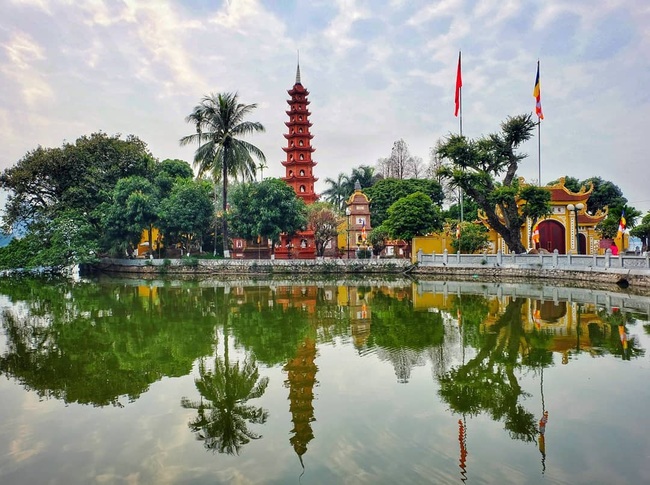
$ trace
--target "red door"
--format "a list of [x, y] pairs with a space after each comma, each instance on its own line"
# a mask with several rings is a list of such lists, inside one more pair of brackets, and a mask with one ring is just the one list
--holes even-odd
[[547, 250], [552, 253], [556, 248], [559, 254], [566, 254], [565, 239], [565, 227], [558, 222], [552, 220], [542, 221], [539, 225], [540, 239], [540, 247]]

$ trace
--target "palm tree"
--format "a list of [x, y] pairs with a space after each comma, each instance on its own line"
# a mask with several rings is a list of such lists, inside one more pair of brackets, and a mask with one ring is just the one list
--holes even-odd
[[350, 185], [348, 176], [340, 172], [336, 180], [329, 177], [325, 179], [325, 183], [329, 184], [329, 188], [325, 190], [322, 194], [325, 198], [325, 200], [331, 203], [337, 210], [342, 212], [344, 210], [345, 202], [352, 193], [349, 189]]
[[262, 436], [249, 429], [247, 423], [264, 424], [268, 417], [268, 412], [261, 407], [257, 407], [247, 404], [248, 400], [262, 397], [270, 380], [266, 377], [259, 380], [259, 372], [254, 358], [246, 359], [243, 363], [237, 362], [233, 364], [216, 357], [213, 371], [208, 369], [203, 358], [199, 364], [200, 378], [195, 381], [200, 398], [198, 402], [183, 398], [181, 402], [182, 407], [188, 409], [197, 409], [197, 417], [188, 424], [190, 428], [204, 444], [205, 448], [221, 453], [238, 454], [242, 446]]
[[196, 143], [198, 147], [195, 153], [194, 164], [200, 176], [211, 171], [216, 183], [222, 181], [223, 219], [222, 217], [224, 256], [228, 255], [228, 234], [226, 213], [227, 203], [228, 177], [236, 178], [240, 174], [244, 180], [253, 180], [257, 171], [254, 157], [265, 163], [265, 156], [260, 149], [248, 142], [238, 138], [255, 132], [265, 132], [262, 124], [258, 122], [244, 121], [245, 117], [258, 106], [254, 104], [245, 105], [239, 102], [237, 92], [205, 95], [200, 104], [186, 117], [186, 122], [194, 124], [196, 128], [196, 133], [182, 138], [179, 143], [183, 146]]

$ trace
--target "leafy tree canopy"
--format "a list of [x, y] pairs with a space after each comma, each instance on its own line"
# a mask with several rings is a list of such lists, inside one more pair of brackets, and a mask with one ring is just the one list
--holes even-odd
[[[621, 189], [611, 181], [607, 181], [599, 177], [591, 177], [581, 181], [574, 177], [566, 176], [564, 185], [570, 190], [577, 193], [583, 187], [587, 188], [593, 183], [593, 190], [587, 203], [587, 211], [594, 215], [598, 210], [602, 210], [606, 207], [613, 208], [621, 208], [627, 204], [627, 199], [624, 197]], [[559, 179], [549, 183], [548, 185], [554, 185], [558, 183]]]
[[201, 243], [204, 235], [210, 231], [214, 213], [213, 204], [211, 198], [211, 184], [205, 181], [186, 180], [178, 179], [173, 188], [170, 197], [162, 201], [160, 205], [159, 222], [161, 230], [169, 242], [182, 241], [188, 246], [192, 241]]
[[29, 152], [14, 166], [4, 170], [0, 177], [0, 186], [10, 192], [3, 220], [6, 227], [21, 223], [28, 225], [40, 218], [53, 218], [55, 214], [71, 210], [85, 215], [96, 228], [103, 215], [98, 209], [108, 200], [118, 179], [132, 175], [151, 176], [155, 161], [144, 142], [130, 134], [124, 141], [118, 135], [110, 136], [101, 132], [78, 138], [74, 144], [66, 143], [60, 148], [47, 148], [39, 147]]
[[[185, 119], [196, 127], [196, 133], [180, 139], [181, 146], [199, 144], [194, 159], [199, 175], [212, 172], [215, 183], [220, 180], [222, 184], [222, 202], [223, 213], [226, 213], [228, 196], [228, 179], [240, 176], [245, 180], [252, 180], [256, 174], [257, 166], [254, 159], [260, 160], [262, 166], [266, 159], [264, 154], [260, 149], [242, 138], [251, 134], [265, 131], [264, 126], [258, 122], [247, 121], [246, 117], [256, 108], [256, 104], [247, 105], [240, 102], [236, 92], [205, 95], [201, 101]], [[224, 254], [228, 252], [228, 217], [223, 217], [222, 223]]]
[[245, 183], [234, 187], [231, 196], [232, 207], [229, 216], [234, 232], [243, 238], [250, 240], [260, 235], [272, 241], [273, 246], [279, 242], [281, 233], [293, 234], [307, 225], [307, 211], [304, 201], [297, 197], [293, 189], [282, 180], [273, 178], [267, 178], [261, 182]]
[[422, 179], [384, 179], [379, 181], [371, 187], [363, 192], [371, 199], [371, 219], [373, 226], [379, 226], [386, 220], [388, 208], [398, 200], [416, 192], [420, 192], [425, 194], [432, 200], [434, 204], [440, 207], [444, 199], [444, 194], [441, 185], [434, 180]]
[[460, 226], [459, 238], [453, 239], [452, 246], [455, 251], [459, 251], [462, 253], [470, 254], [478, 252], [488, 247], [488, 232], [483, 224], [470, 222], [462, 222]]
[[396, 201], [388, 210], [388, 217], [383, 224], [392, 238], [410, 241], [414, 237], [426, 234], [442, 228], [442, 224], [439, 207], [434, 204], [429, 196], [421, 192], [416, 192]]
[[[531, 114], [508, 117], [501, 125], [501, 132], [473, 140], [454, 134], [438, 144], [437, 153], [440, 158], [451, 163], [439, 167], [438, 173], [455, 188], [460, 187], [484, 212], [490, 225], [504, 240], [512, 251], [519, 253], [526, 252], [521, 240], [520, 231], [526, 217], [519, 209], [518, 203], [523, 197], [522, 190], [525, 186], [520, 183], [516, 175], [520, 164], [526, 156], [517, 152], [518, 148], [533, 135], [534, 125]], [[531, 214], [544, 213], [546, 204], [536, 208], [541, 198], [536, 196], [528, 201], [531, 206], [526, 210]], [[530, 188], [529, 197], [537, 192]]]

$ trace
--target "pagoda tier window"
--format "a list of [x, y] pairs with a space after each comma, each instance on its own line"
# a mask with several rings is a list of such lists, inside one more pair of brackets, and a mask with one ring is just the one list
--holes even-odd
[[299, 146], [302, 146], [300, 147], [304, 146], [304, 144], [303, 140], [300, 140], [299, 142]]
[[300, 188], [300, 192], [302, 193], [306, 192], [306, 187], [303, 185], [301, 185]]
[[302, 121], [302, 116], [300, 116], [298, 117], [299, 121]]
[[293, 177], [293, 172], [291, 169], [289, 172], [289, 177]]
[[304, 170], [300, 170], [300, 176], [305, 176], [305, 172]]
[[304, 154], [300, 154], [300, 160], [304, 160]]
[[293, 160], [293, 154], [290, 154], [289, 156], [289, 160]]
[[299, 133], [303, 133], [303, 128], [299, 128]]

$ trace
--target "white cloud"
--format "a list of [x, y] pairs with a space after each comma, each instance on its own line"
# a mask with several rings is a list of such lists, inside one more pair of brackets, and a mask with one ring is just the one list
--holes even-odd
[[[428, 159], [428, 149], [449, 132], [458, 130], [458, 119], [453, 117], [453, 92], [458, 51], [463, 50], [463, 130], [472, 137], [496, 131], [505, 116], [533, 110], [532, 86], [537, 58], [542, 64], [542, 101], [546, 114], [542, 144], [544, 171], [548, 179], [567, 174], [578, 177], [601, 176], [620, 185], [630, 200], [644, 199], [643, 188], [631, 170], [643, 171], [643, 116], [650, 108], [646, 87], [650, 81], [650, 11], [648, 5], [609, 0], [594, 8], [591, 2], [551, 0], [533, 5], [509, 0], [472, 3], [461, 0], [407, 2], [396, 0], [349, 0], [302, 2], [269, 2], [258, 0], [186, 3], [177, 0], [72, 1], [9, 1], [0, 20], [0, 130], [0, 162], [5, 168], [37, 145], [54, 146], [94, 131], [134, 133], [147, 142], [156, 157], [192, 159], [192, 147], [180, 148], [177, 140], [189, 130], [183, 119], [205, 93], [237, 90], [245, 103], [259, 103], [253, 117], [266, 125], [267, 132], [250, 140], [264, 150], [269, 160], [265, 175], [281, 176], [288, 90], [294, 82], [296, 51], [300, 50], [303, 83], [310, 91], [318, 191], [324, 190], [323, 180], [388, 155], [393, 142], [404, 137], [413, 154]], [[611, 171], [612, 157], [629, 165], [629, 172]], [[626, 22], [619, 32], [609, 17]]]

